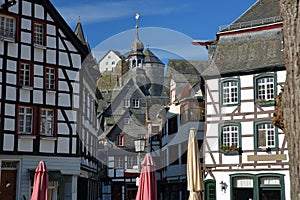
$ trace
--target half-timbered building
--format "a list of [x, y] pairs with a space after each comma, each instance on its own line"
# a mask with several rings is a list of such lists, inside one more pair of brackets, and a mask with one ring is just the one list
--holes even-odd
[[217, 39], [212, 41], [194, 41], [194, 43], [207, 46], [210, 53], [210, 61], [209, 68], [202, 74], [205, 78], [206, 119], [205, 134], [204, 170], [205, 178], [204, 185], [205, 199], [259, 200], [268, 199], [276, 199], [280, 200], [289, 199], [289, 180], [288, 151], [285, 137], [281, 130], [275, 127], [271, 122], [274, 110], [275, 100], [285, 81], [283, 46], [283, 33], [278, 0], [259, 0], [231, 24], [221, 28], [217, 35]]
[[161, 121], [161, 162], [158, 166], [158, 169], [161, 174], [159, 181], [158, 191], [160, 199], [188, 199], [187, 184], [187, 157], [188, 139], [191, 128], [196, 131], [197, 138], [199, 149], [202, 147], [204, 132], [204, 101], [200, 85], [202, 84], [200, 73], [204, 70], [207, 65], [207, 61], [169, 60], [166, 79], [169, 85], [170, 102], [165, 108], [166, 112], [162, 112], [160, 117]]
[[[95, 104], [93, 90], [88, 88], [92, 85], [87, 74], [83, 78], [80, 71], [81, 64], [89, 53], [89, 49], [73, 32], [54, 7], [49, 0], [32, 1], [28, 0], [1, 0], [0, 19], [0, 88], [1, 92], [0, 109], [0, 149], [1, 171], [1, 188], [0, 199], [30, 199], [35, 168], [40, 160], [45, 160], [49, 173], [49, 199], [96, 199], [95, 193], [90, 196], [78, 196], [76, 188], [82, 176], [91, 178], [97, 170], [95, 137], [96, 133], [90, 133], [96, 130], [92, 116], [87, 119], [79, 117], [83, 109], [80, 104], [86, 102], [85, 115], [96, 115], [92, 108]], [[84, 90], [89, 90], [85, 94], [86, 99], [82, 98]], [[89, 171], [88, 175], [82, 175], [85, 171]], [[82, 120], [80, 124], [77, 123], [78, 119]], [[83, 88], [81, 81], [85, 84]]]

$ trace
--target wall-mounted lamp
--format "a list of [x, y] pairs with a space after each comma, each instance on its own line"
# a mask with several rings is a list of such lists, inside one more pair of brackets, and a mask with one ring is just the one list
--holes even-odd
[[226, 190], [228, 186], [225, 182], [221, 181], [220, 183], [221, 191], [226, 192]]
[[8, 2], [1, 5], [2, 8], [5, 9], [6, 9], [16, 4], [17, 3], [16, 0], [10, 0], [12, 1], [8, 1]]

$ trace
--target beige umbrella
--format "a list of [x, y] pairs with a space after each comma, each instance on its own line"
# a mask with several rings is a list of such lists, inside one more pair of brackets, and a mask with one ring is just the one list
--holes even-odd
[[200, 157], [197, 140], [195, 130], [194, 128], [191, 128], [189, 132], [188, 148], [187, 155], [187, 188], [190, 192], [189, 200], [200, 200], [202, 199], [202, 195], [200, 195], [200, 191], [203, 190], [203, 183], [201, 170], [200, 161]]

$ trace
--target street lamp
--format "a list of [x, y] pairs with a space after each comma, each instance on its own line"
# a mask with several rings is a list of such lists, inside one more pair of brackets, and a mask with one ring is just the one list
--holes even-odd
[[140, 171], [140, 152], [143, 152], [145, 149], [145, 138], [140, 137], [134, 140], [135, 150], [137, 153], [138, 151], [138, 164], [137, 162], [138, 167], [138, 171]]

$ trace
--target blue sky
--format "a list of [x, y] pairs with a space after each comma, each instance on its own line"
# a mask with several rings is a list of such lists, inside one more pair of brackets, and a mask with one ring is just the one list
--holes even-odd
[[[195, 49], [193, 47], [181, 45], [188, 42], [189, 46], [193, 39], [208, 40], [214, 39], [219, 26], [229, 24], [241, 15], [252, 5], [257, 1], [255, 0], [220, 0], [212, 1], [190, 0], [186, 1], [174, 0], [51, 0], [51, 1], [73, 30], [76, 25], [79, 15], [84, 29], [85, 36], [87, 36], [91, 47], [96, 52], [104, 51], [115, 48], [128, 49], [135, 36], [134, 28], [135, 24], [135, 13], [138, 12], [141, 16], [139, 21], [140, 31], [140, 38], [146, 47], [148, 47], [177, 54], [181, 52], [186, 52], [187, 48]], [[202, 59], [206, 56], [204, 50], [197, 50], [200, 51], [199, 57], [192, 55], [194, 54], [183, 56], [187, 59]], [[149, 40], [150, 35], [158, 31], [164, 32]], [[169, 43], [160, 48], [157, 44], [164, 43], [165, 40], [169, 40]], [[171, 45], [177, 45], [178, 51], [173, 51], [175, 47]], [[118, 43], [120, 46], [113, 46]], [[182, 50], [179, 50], [179, 46], [181, 46]]]

